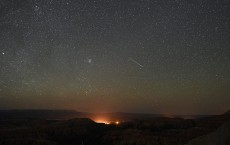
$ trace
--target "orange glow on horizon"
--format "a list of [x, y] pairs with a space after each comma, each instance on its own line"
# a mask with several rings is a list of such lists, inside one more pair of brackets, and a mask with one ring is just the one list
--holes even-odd
[[106, 120], [108, 119], [101, 118], [99, 119], [98, 119], [93, 120], [97, 123], [99, 123], [110, 124], [110, 121]]
[[103, 123], [108, 125], [109, 124], [119, 125], [120, 123], [121, 122], [117, 120], [115, 121], [110, 120], [106, 118], [98, 118], [93, 120], [97, 123]]

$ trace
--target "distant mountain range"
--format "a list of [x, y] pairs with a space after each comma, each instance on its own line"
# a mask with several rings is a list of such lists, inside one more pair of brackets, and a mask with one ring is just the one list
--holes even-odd
[[123, 112], [105, 113], [96, 113], [80, 112], [73, 110], [32, 110], [28, 109], [30, 110], [0, 110], [0, 120], [19, 119], [54, 119], [61, 120], [75, 118], [89, 118], [93, 120], [96, 120], [101, 117], [103, 118], [107, 118], [107, 120], [112, 121], [119, 120], [124, 121], [139, 120], [152, 119], [158, 117], [180, 118], [197, 118], [208, 117], [211, 115], [173, 115], [155, 114], [127, 113]]
[[26, 119], [68, 119], [76, 117], [81, 117], [87, 114], [80, 112], [79, 112], [72, 110], [0, 110], [0, 120], [5, 120]]

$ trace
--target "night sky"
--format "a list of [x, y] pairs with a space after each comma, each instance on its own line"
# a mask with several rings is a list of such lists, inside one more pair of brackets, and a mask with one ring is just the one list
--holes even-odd
[[230, 0], [225, 0], [0, 0], [0, 109], [72, 109], [87, 112], [132, 112], [182, 114], [223, 113], [230, 108]]

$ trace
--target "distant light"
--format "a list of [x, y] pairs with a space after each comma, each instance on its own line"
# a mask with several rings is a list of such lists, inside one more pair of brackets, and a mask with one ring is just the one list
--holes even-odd
[[110, 122], [106, 120], [100, 119], [99, 120], [95, 120], [95, 122], [99, 123], [103, 123], [108, 125], [109, 123], [110, 125]]
[[2, 52], [2, 56], [3, 55], [6, 53]]
[[116, 121], [115, 124], [117, 125], [121, 122], [118, 121]]

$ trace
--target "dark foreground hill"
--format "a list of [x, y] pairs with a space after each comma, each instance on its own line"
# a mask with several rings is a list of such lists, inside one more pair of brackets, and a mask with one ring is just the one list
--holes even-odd
[[58, 121], [56, 120], [27, 120], [1, 121], [0, 130], [0, 145], [58, 145], [56, 144], [65, 145], [70, 145], [83, 144], [98, 145], [102, 142], [100, 142], [102, 134], [104, 131], [104, 125], [96, 123], [89, 119], [85, 118], [74, 118], [76, 119]]
[[202, 136], [195, 139], [188, 143], [187, 145], [230, 145], [230, 122], [227, 122], [215, 131], [207, 135]]
[[[113, 124], [108, 125], [100, 123], [96, 123], [90, 119], [84, 118], [78, 118], [66, 120], [62, 120], [28, 119], [20, 119], [0, 120], [0, 145], [183, 145], [198, 137], [203, 136], [217, 130], [223, 124], [230, 121], [230, 117], [229, 112], [225, 114], [198, 119], [189, 119], [175, 118], [159, 117], [151, 119], [143, 119], [121, 123], [117, 125]], [[214, 133], [214, 137], [217, 138], [224, 134]], [[222, 127], [221, 131], [226, 127]], [[192, 145], [197, 145], [189, 143]]]

